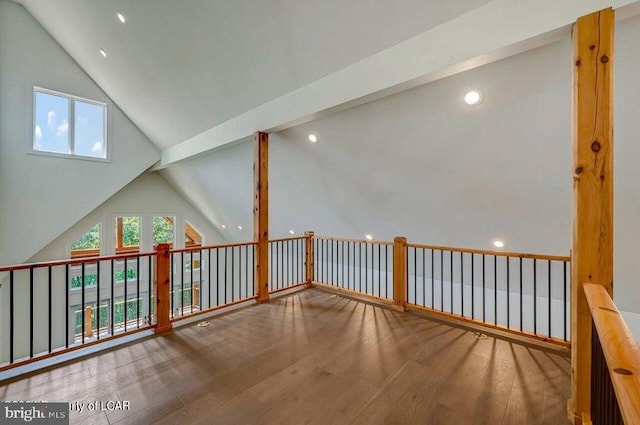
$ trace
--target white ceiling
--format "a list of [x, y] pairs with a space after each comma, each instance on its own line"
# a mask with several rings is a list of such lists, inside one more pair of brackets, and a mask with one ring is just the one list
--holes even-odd
[[[23, 5], [107, 93], [145, 134], [162, 150], [257, 106], [384, 49], [487, 2], [483, 0], [446, 1], [422, 0], [374, 1], [370, 0], [237, 0], [196, 0], [184, 1], [162, 0], [117, 0], [113, 1], [61, 0], [19, 0]], [[115, 11], [122, 11], [128, 19], [125, 26], [116, 21]], [[98, 48], [103, 47], [109, 55], [106, 59], [100, 56]]]

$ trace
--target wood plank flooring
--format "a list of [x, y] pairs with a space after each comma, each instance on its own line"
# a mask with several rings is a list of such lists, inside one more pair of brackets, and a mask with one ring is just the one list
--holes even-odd
[[401, 313], [342, 297], [317, 289], [309, 289], [209, 319], [209, 327], [183, 326], [167, 336], [154, 337], [0, 386], [0, 400], [35, 400], [81, 402], [127, 400], [132, 407], [126, 411], [71, 411], [71, 423], [80, 424], [400, 424], [506, 424], [562, 425], [567, 423], [565, 411], [570, 389], [570, 359], [559, 354], [496, 338], [478, 339], [469, 331], [453, 327], [410, 313]]

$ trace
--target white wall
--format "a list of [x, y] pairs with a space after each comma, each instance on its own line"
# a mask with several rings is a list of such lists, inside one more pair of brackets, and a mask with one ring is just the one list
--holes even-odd
[[[368, 233], [384, 241], [403, 234], [412, 242], [489, 249], [494, 238], [505, 240], [505, 250], [568, 255], [571, 248], [571, 46], [568, 38], [560, 42], [274, 134], [270, 138], [270, 230], [273, 237], [286, 236], [289, 230], [315, 230], [317, 234], [362, 238]], [[640, 290], [637, 261], [640, 256], [640, 171], [633, 161], [640, 156], [640, 144], [635, 142], [640, 131], [640, 86], [636, 72], [640, 67], [640, 51], [635, 47], [640, 39], [640, 17], [618, 23], [616, 39], [615, 202], [615, 299], [622, 310], [640, 312]], [[162, 174], [177, 186], [219, 225], [234, 220], [234, 224], [251, 225], [252, 143], [248, 141], [162, 170]], [[470, 87], [484, 91], [484, 101], [475, 108], [466, 106], [461, 98]], [[231, 240], [248, 240], [227, 227], [224, 234]], [[319, 142], [313, 145], [306, 139], [309, 133], [318, 134]], [[189, 184], [197, 180], [208, 184]]]
[[191, 225], [203, 235], [203, 243], [207, 245], [223, 244], [227, 241], [211, 224], [207, 218], [198, 211], [157, 173], [144, 173], [98, 207], [30, 259], [30, 262], [44, 261], [69, 258], [71, 245], [97, 223], [101, 223], [102, 232], [101, 239], [102, 246], [101, 255], [112, 255], [115, 251], [115, 217], [119, 215], [133, 215], [141, 217], [141, 252], [149, 252], [153, 250], [152, 235], [152, 220], [154, 216], [172, 216], [176, 218], [174, 230], [176, 237], [176, 248], [184, 247], [184, 220], [188, 221]]
[[[20, 5], [6, 0], [0, 0], [0, 232], [0, 265], [24, 262], [158, 160], [158, 152], [145, 136], [141, 133], [83, 70]], [[112, 155], [109, 163], [26, 154], [32, 138], [33, 118], [33, 86], [38, 86], [105, 102], [108, 106], [108, 132]]]

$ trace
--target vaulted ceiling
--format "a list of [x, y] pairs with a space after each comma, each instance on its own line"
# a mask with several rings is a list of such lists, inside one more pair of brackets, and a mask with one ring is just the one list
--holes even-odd
[[[251, 240], [252, 148], [246, 137], [256, 130], [271, 130], [271, 225], [273, 237], [309, 230], [357, 238], [369, 233], [383, 240], [401, 234], [416, 242], [488, 248], [495, 237], [508, 241], [508, 249], [566, 254], [571, 246], [571, 160], [570, 137], [571, 71], [570, 24], [579, 16], [610, 5], [616, 8], [620, 21], [616, 40], [617, 80], [616, 85], [617, 213], [626, 230], [615, 240], [624, 245], [628, 266], [633, 264], [640, 234], [631, 223], [640, 208], [640, 194], [635, 183], [640, 177], [632, 161], [640, 152], [634, 141], [640, 131], [633, 111], [640, 110], [640, 90], [636, 75], [640, 62], [636, 46], [640, 39], [639, 2], [628, 0], [575, 0], [559, 1], [477, 0], [452, 1], [422, 0], [373, 1], [303, 0], [174, 1], [168, 0], [19, 0], [162, 152], [161, 174], [207, 216], [229, 240]], [[485, 98], [475, 109], [461, 103], [463, 94], [471, 88], [481, 89]], [[120, 10], [128, 20], [123, 26], [115, 17]], [[307, 134], [318, 134], [318, 143], [309, 144]]]

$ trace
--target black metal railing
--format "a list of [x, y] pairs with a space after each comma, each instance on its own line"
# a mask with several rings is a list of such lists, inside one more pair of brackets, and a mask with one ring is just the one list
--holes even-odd
[[154, 309], [153, 266], [154, 253], [135, 254], [88, 258], [0, 267], [2, 290], [8, 295], [2, 297], [4, 304], [0, 310], [0, 322], [4, 328], [2, 333], [8, 336], [8, 344], [0, 349], [0, 366], [21, 363], [123, 334], [149, 327], [153, 322]]
[[255, 242], [249, 242], [225, 245], [198, 247], [170, 250], [170, 319], [177, 320], [224, 306], [250, 300], [255, 298]]
[[591, 379], [591, 417], [593, 425], [624, 425], [620, 408], [618, 403], [605, 357], [600, 341], [596, 327], [592, 320]]
[[314, 253], [314, 273], [315, 281], [338, 288], [361, 293], [385, 299], [393, 299], [393, 244], [388, 242], [318, 237], [313, 239]]
[[442, 312], [479, 322], [544, 337], [569, 341], [569, 304], [568, 257], [549, 256], [474, 250], [407, 244], [407, 304]]
[[269, 265], [270, 269], [269, 290], [270, 293], [278, 292], [284, 290], [301, 285], [306, 282], [305, 271], [306, 237], [290, 237], [292, 238], [275, 239], [269, 241]]

